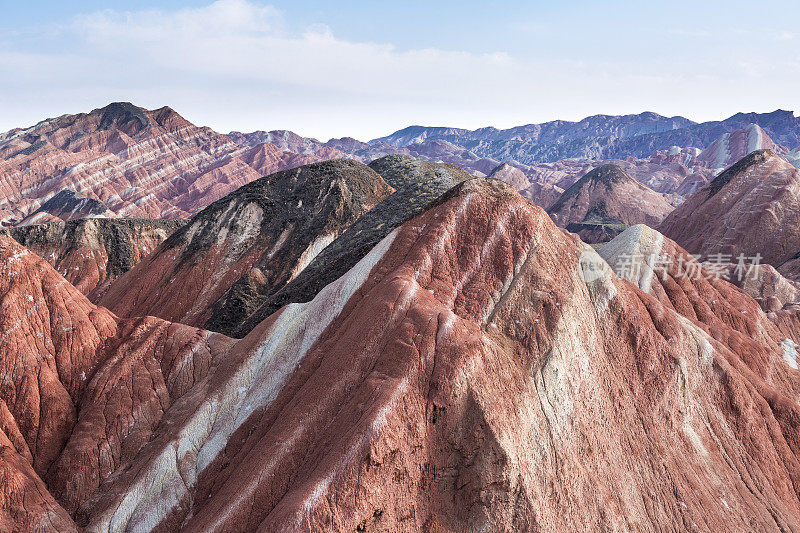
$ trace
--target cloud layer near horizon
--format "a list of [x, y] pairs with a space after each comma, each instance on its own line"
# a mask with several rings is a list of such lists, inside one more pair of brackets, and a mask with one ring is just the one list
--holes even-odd
[[[112, 101], [127, 100], [149, 108], [170, 105], [195, 123], [209, 125], [221, 131], [286, 128], [322, 138], [347, 135], [367, 139], [413, 123], [475, 127], [489, 124], [503, 126], [560, 118], [575, 119], [600, 112], [620, 113], [650, 110], [691, 116], [703, 107], [686, 103], [711, 101], [720, 109], [765, 111], [772, 101], [781, 104], [800, 75], [797, 63], [785, 58], [779, 62], [747, 62], [745, 57], [732, 67], [702, 60], [682, 65], [659, 58], [646, 62], [609, 57], [606, 62], [569, 60], [540, 53], [521, 58], [486, 45], [486, 53], [430, 48], [400, 48], [388, 43], [359, 42], [338, 38], [327, 26], [290, 27], [282, 13], [273, 7], [244, 0], [219, 0], [206, 6], [176, 10], [106, 11], [77, 15], [60, 26], [22, 30], [0, 40], [0, 75], [7, 81], [0, 89], [0, 130], [26, 125], [54, 114], [85, 111]], [[794, 39], [788, 33], [775, 38]], [[740, 95], [761, 88], [746, 98]]]

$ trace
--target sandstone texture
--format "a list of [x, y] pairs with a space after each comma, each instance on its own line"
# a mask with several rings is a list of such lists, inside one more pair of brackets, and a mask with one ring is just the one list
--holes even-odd
[[12, 228], [3, 231], [28, 249], [46, 260], [65, 278], [93, 301], [99, 299], [112, 281], [129, 270], [152, 252], [170, 235], [185, 224], [186, 220], [111, 219], [92, 218]]
[[216, 331], [231, 332], [270, 295], [302, 272], [320, 253], [361, 216], [394, 191], [378, 174], [363, 164], [350, 160], [332, 160], [276, 173], [255, 181], [222, 198], [199, 213], [168, 239], [151, 255], [113, 283], [99, 301], [120, 316], [137, 316], [150, 315], [194, 325], [207, 325]]
[[593, 169], [564, 192], [558, 200], [548, 209], [548, 213], [558, 225], [580, 235], [585, 242], [601, 242], [609, 240], [621, 232], [627, 226], [640, 223], [655, 225], [675, 208], [661, 195], [636, 180], [616, 165], [606, 164]]
[[422, 212], [390, 231], [343, 275], [320, 290], [309, 302], [287, 304], [238, 340], [153, 318], [120, 319], [91, 303], [45, 262], [10, 240], [4, 241], [0, 263], [3, 315], [0, 360], [13, 378], [2, 384], [4, 473], [17, 481], [3, 490], [3, 519], [22, 529], [105, 531], [519, 531], [620, 530], [788, 531], [800, 529], [800, 378], [796, 350], [800, 335], [800, 308], [790, 306], [768, 315], [742, 290], [702, 270], [697, 278], [682, 276], [677, 261], [617, 277], [610, 267], [627, 254], [692, 259], [680, 246], [643, 225], [631, 227], [597, 252], [556, 227], [548, 215], [498, 179], [470, 179], [457, 184]]
[[751, 153], [721, 173], [709, 184], [692, 195], [664, 219], [658, 230], [690, 252], [706, 255], [723, 254], [734, 257], [743, 254], [749, 257], [760, 254], [762, 262], [778, 267], [791, 258], [800, 250], [800, 233], [796, 230], [800, 222], [800, 171], [770, 150], [760, 150]]
[[151, 440], [165, 410], [205, 375], [216, 355], [226, 351], [231, 341], [219, 335], [153, 318], [119, 319], [107, 310], [94, 305], [46, 262], [8, 237], [0, 236], [0, 370], [3, 377], [0, 386], [0, 482], [0, 523], [5, 531], [77, 531], [74, 512], [116, 471], [125, 468], [143, 445]]
[[209, 128], [195, 126], [168, 107], [148, 110], [126, 103], [114, 103], [91, 112], [48, 119], [28, 128], [0, 133], [0, 223], [6, 226], [94, 216], [156, 218], [185, 218], [246, 183], [279, 170], [341, 156], [339, 152], [331, 149], [319, 154], [286, 152], [267, 142], [246, 148]]

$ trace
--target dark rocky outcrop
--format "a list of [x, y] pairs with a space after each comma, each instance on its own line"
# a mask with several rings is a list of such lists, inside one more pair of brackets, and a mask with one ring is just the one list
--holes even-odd
[[351, 160], [331, 160], [276, 173], [248, 184], [214, 203], [199, 213], [185, 226], [171, 236], [152, 256], [114, 283], [100, 301], [121, 316], [153, 315], [228, 333], [232, 331], [268, 297], [302, 272], [315, 257], [359, 218], [392, 192], [392, 188], [376, 173], [365, 165]]
[[112, 281], [128, 271], [153, 251], [170, 235], [185, 224], [185, 220], [115, 219], [91, 218], [17, 227], [3, 231], [27, 248], [46, 260], [62, 275], [91, 299], [97, 300]]
[[369, 166], [378, 173], [395, 189], [393, 193], [360, 218], [324, 250], [294, 279], [268, 297], [242, 324], [231, 332], [235, 336], [244, 336], [264, 319], [288, 303], [310, 301], [323, 287], [344, 274], [373, 248], [376, 244], [393, 230], [428, 207], [441, 196], [455, 185], [473, 177], [454, 165], [429, 162], [398, 155], [390, 155], [372, 162]]

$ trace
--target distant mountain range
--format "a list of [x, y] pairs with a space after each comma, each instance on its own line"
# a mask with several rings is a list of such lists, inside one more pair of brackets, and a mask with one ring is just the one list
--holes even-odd
[[283, 150], [306, 154], [318, 153], [322, 150], [334, 150], [366, 163], [388, 154], [401, 154], [422, 159], [453, 163], [478, 175], [489, 175], [502, 164], [511, 165], [523, 172], [531, 183], [545, 183], [565, 188], [599, 164], [608, 163], [617, 165], [658, 192], [682, 196], [695, 190], [723, 169], [755, 149], [769, 149], [800, 165], [800, 119], [791, 111], [776, 110], [770, 113], [738, 113], [724, 120], [698, 123], [683, 117], [665, 117], [651, 112], [621, 116], [596, 115], [577, 122], [557, 121], [500, 129], [488, 127], [471, 130], [448, 127], [409, 126], [386, 136], [366, 142], [347, 137], [322, 141], [302, 136], [287, 130], [259, 131], [250, 133], [232, 132], [227, 136], [243, 146], [253, 146], [259, 143], [271, 143]]
[[791, 147], [800, 146], [800, 121], [792, 111], [777, 110], [770, 113], [739, 113], [721, 121], [697, 123], [683, 117], [665, 117], [651, 112], [621, 116], [596, 115], [577, 122], [557, 121], [515, 127], [503, 130], [489, 127], [472, 130], [441, 127], [410, 126], [369, 142], [373, 145], [383, 143], [403, 147], [435, 140], [446, 141], [463, 147], [480, 157], [517, 161], [523, 164], [538, 162], [551, 162], [563, 159], [606, 159], [632, 157], [648, 157], [656, 150], [667, 150], [674, 146], [705, 148], [722, 135], [757, 124], [778, 144]]
[[669, 150], [674, 147], [691, 147], [703, 149], [725, 134], [757, 125], [777, 144], [791, 148], [800, 147], [800, 119], [791, 111], [777, 110], [770, 113], [738, 113], [724, 120], [697, 123], [680, 116], [666, 117], [650, 112], [623, 116], [597, 115], [575, 122], [561, 120], [502, 129], [487, 127], [472, 130], [449, 127], [408, 126], [391, 134], [365, 142], [345, 137], [324, 142], [285, 130], [259, 131], [250, 133], [232, 132], [228, 136], [238, 143], [252, 145], [259, 142], [271, 142], [282, 149], [303, 153], [312, 153], [324, 147], [333, 148], [363, 159], [373, 159], [390, 152], [393, 148], [409, 155], [424, 155], [443, 150], [451, 155], [466, 151], [462, 158], [472, 161], [484, 159], [499, 162], [514, 162], [525, 165], [553, 162], [565, 159], [600, 160], [632, 157], [645, 158], [660, 150]]
[[[322, 142], [285, 131], [222, 134], [192, 124], [168, 107], [152, 111], [122, 103], [0, 134], [0, 222], [0, 236], [0, 531], [675, 531], [800, 531], [800, 194], [796, 123], [793, 114], [746, 115], [706, 125], [650, 114], [477, 131], [417, 127], [368, 143], [346, 138]], [[539, 153], [581, 154], [573, 159], [539, 160]]]
[[122, 101], [85, 113], [44, 120], [32, 127], [15, 129], [0, 135], [0, 224], [10, 226], [89, 217], [187, 218], [229, 192], [270, 173], [328, 159], [351, 158], [366, 164], [387, 155], [403, 155], [418, 159], [454, 164], [477, 176], [491, 175], [502, 167], [497, 177], [507, 176], [526, 197], [546, 208], [558, 199], [557, 195], [600, 164], [615, 164], [674, 205], [712, 179], [714, 175], [755, 149], [768, 149], [800, 165], [800, 121], [790, 110], [762, 114], [742, 112], [722, 121], [696, 123], [683, 117], [666, 117], [653, 113], [619, 116], [596, 115], [577, 122], [557, 121], [500, 129], [488, 127], [473, 130], [445, 127], [411, 126], [367, 142], [348, 137], [321, 141], [284, 130], [219, 133], [207, 127], [197, 127], [168, 106], [152, 111]]

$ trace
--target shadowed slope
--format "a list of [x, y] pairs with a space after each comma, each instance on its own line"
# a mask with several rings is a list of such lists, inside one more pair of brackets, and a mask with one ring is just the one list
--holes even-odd
[[295, 277], [326, 247], [349, 226], [392, 191], [380, 176], [363, 164], [348, 160], [333, 160], [273, 174], [242, 187], [205, 209], [163, 243], [154, 253], [112, 284], [100, 302], [122, 316], [155, 315], [166, 319], [210, 327], [221, 332], [231, 332], [273, 292]]
[[706, 255], [719, 253], [737, 256], [742, 253], [749, 257], [759, 253], [763, 261], [777, 267], [800, 249], [800, 233], [796, 230], [800, 222], [800, 171], [785, 160], [767, 149], [751, 153], [720, 174], [704, 188], [696, 192], [664, 219], [658, 229], [690, 252]]
[[309, 301], [325, 286], [343, 275], [395, 228], [423, 211], [452, 187], [473, 177], [461, 169], [452, 165], [416, 160], [406, 156], [391, 155], [374, 161], [369, 166], [381, 175], [396, 191], [362, 216], [350, 227], [319, 254], [298, 276], [269, 296], [260, 307], [231, 333], [240, 337], [245, 335], [270, 315], [288, 303]]
[[787, 361], [785, 332], [766, 317], [753, 300], [730, 284], [676, 285], [666, 297], [647, 293], [603, 270], [604, 261], [585, 245], [558, 230], [546, 215], [498, 181], [477, 179], [458, 185], [427, 211], [394, 230], [344, 276], [323, 289], [310, 303], [289, 305], [254, 329], [192, 394], [187, 394], [162, 420], [158, 437], [143, 448], [131, 468], [117, 477], [78, 513], [92, 531], [115, 527], [232, 531], [408, 529], [478, 530], [657, 529], [669, 528], [790, 530], [800, 527], [800, 487], [799, 374]]
[[185, 220], [109, 219], [98, 219], [94, 218], [13, 228], [3, 231], [21, 244], [47, 261], [63, 276], [91, 299], [96, 301], [112, 281], [129, 270], [150, 253], [173, 232], [185, 224]]

